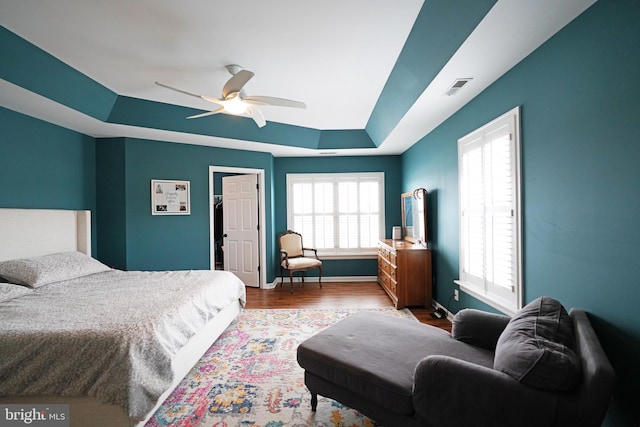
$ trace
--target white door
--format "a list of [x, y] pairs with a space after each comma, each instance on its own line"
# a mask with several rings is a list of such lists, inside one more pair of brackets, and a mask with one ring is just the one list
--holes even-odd
[[222, 177], [222, 190], [224, 203], [223, 220], [224, 270], [233, 272], [248, 286], [259, 287], [259, 280], [258, 207], [258, 200], [257, 175], [239, 175]]

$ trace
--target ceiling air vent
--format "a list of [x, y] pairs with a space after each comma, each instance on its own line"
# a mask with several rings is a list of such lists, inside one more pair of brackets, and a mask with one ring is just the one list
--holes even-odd
[[473, 79], [471, 78], [459, 78], [461, 79], [456, 79], [454, 82], [447, 91], [445, 95], [451, 96], [455, 94], [458, 91], [465, 85], [470, 81]]

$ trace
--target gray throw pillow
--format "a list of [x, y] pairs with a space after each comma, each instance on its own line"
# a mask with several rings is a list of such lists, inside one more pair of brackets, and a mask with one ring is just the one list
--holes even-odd
[[494, 361], [494, 369], [504, 372], [523, 384], [545, 390], [571, 390], [577, 386], [581, 378], [581, 362], [575, 351], [575, 339], [572, 321], [565, 309], [558, 301], [547, 297], [540, 297], [526, 306], [513, 317], [498, 340]]

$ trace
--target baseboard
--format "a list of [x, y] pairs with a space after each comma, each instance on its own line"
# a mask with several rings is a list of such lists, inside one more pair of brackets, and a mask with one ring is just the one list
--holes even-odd
[[[345, 282], [352, 283], [377, 282], [377, 276], [330, 276], [328, 277], [323, 277], [322, 280], [325, 283]], [[442, 305], [435, 300], [432, 300], [432, 305], [435, 310], [440, 309], [445, 312], [449, 321], [453, 321], [454, 314], [450, 312]], [[281, 281], [281, 277], [276, 277], [273, 281], [265, 285], [264, 289], [272, 289], [279, 285]], [[305, 277], [305, 282], [312, 283], [318, 283], [318, 277]], [[294, 279], [294, 283], [301, 283], [301, 278], [297, 275]], [[285, 287], [289, 281], [288, 277], [285, 277]]]
[[[377, 276], [322, 276], [322, 283], [330, 283], [345, 282], [352, 283], [377, 282]], [[280, 285], [281, 279], [280, 277], [276, 277], [273, 282], [267, 283], [263, 289], [272, 289], [279, 285]], [[305, 276], [305, 283], [317, 283], [320, 279], [316, 276]], [[294, 279], [294, 283], [301, 283], [301, 278], [297, 275]], [[289, 284], [289, 278], [285, 276], [285, 285]]]
[[280, 283], [280, 281], [279, 279], [275, 279], [275, 280], [269, 283], [265, 283], [264, 287], [261, 289], [273, 289], [277, 286], [276, 285]]
[[454, 317], [453, 313], [450, 312], [443, 306], [435, 300], [434, 299], [432, 304], [435, 310], [441, 309], [447, 314], [447, 318], [449, 321], [453, 321], [453, 317]]
[[[377, 282], [377, 276], [332, 276], [328, 277], [323, 277], [321, 281], [329, 283], [342, 282], [354, 282], [352, 283], [361, 282]], [[313, 281], [317, 282], [319, 278], [315, 277], [305, 277], [305, 281]]]

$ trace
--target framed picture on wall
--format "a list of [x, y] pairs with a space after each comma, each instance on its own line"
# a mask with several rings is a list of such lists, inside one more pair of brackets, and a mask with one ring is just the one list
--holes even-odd
[[190, 181], [164, 180], [157, 180], [151, 179], [151, 201], [152, 215], [190, 215]]

